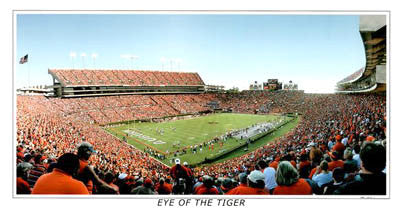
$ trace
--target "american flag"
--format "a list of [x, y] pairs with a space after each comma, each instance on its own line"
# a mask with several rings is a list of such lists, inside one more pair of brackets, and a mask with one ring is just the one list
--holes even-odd
[[19, 64], [23, 64], [27, 62], [28, 62], [28, 54], [26, 54], [26, 55], [20, 58]]

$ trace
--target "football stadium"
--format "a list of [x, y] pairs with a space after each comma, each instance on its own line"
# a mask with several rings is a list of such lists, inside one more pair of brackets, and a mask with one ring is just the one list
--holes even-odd
[[[32, 85], [16, 89], [16, 128], [14, 141], [16, 178], [15, 191], [16, 195], [39, 194], [62, 194], [162, 195], [273, 195], [373, 195], [385, 197], [388, 193], [387, 174], [387, 135], [386, 60], [387, 28], [385, 15], [357, 15], [357, 29], [364, 52], [365, 64], [355, 72], [349, 70], [346, 77], [337, 77], [340, 81], [331, 84], [335, 86], [333, 93], [307, 93], [295, 81], [285, 83], [269, 75], [260, 78], [269, 81], [252, 83], [248, 89], [224, 89], [224, 83], [205, 81], [202, 71], [192, 72], [181, 70], [178, 60], [169, 62], [164, 59], [161, 69], [131, 68], [71, 67], [67, 68], [47, 66], [47, 71], [40, 71], [53, 81], [47, 86]], [[17, 65], [26, 66], [40, 57], [31, 57], [30, 53], [19, 53]], [[139, 57], [131, 55], [125, 57], [132, 66]], [[92, 55], [94, 65], [108, 59], [96, 59], [97, 55]], [[72, 62], [77, 58], [77, 53], [71, 53]], [[250, 83], [251, 78], [239, 82]], [[82, 61], [87, 55], [81, 54]]]

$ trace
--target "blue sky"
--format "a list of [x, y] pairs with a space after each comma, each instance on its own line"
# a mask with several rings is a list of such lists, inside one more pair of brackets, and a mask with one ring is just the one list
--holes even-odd
[[[271, 78], [277, 78], [284, 82], [292, 80], [307, 92], [333, 92], [335, 83], [364, 66], [365, 62], [364, 50], [358, 29], [359, 17], [346, 15], [293, 15], [193, 14], [126, 14], [122, 15], [110, 14], [97, 15], [63, 14], [19, 14], [17, 18], [16, 63], [24, 54], [29, 54], [29, 64], [16, 65], [16, 87], [40, 84], [51, 84], [51, 77], [47, 72], [47, 68], [71, 68], [124, 69], [171, 70], [169, 62], [163, 64], [160, 59], [181, 59], [181, 63], [172, 65], [173, 70], [198, 72], [206, 84], [224, 85], [228, 88], [235, 86], [241, 89], [248, 89], [249, 84], [255, 81], [261, 82]], [[120, 57], [127, 54], [139, 56], [132, 64], [130, 60]], [[74, 60], [70, 56], [70, 52], [75, 52], [77, 56]], [[98, 57], [93, 62], [92, 53], [96, 53]], [[81, 53], [86, 53], [87, 57], [80, 57]]]

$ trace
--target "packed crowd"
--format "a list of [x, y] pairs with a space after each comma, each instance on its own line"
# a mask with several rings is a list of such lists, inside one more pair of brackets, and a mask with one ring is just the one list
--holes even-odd
[[52, 104], [58, 108], [62, 112], [67, 115], [72, 115], [85, 120], [91, 123], [104, 124], [114, 122], [119, 122], [129, 120], [137, 120], [157, 118], [161, 118], [167, 116], [173, 116], [183, 114], [204, 112], [203, 111], [209, 110], [205, 103], [215, 97], [209, 94], [200, 95], [188, 94], [186, 95], [125, 95], [119, 96], [97, 97], [74, 98], [61, 100], [58, 98], [52, 98], [46, 99]]
[[[45, 182], [60, 176], [73, 176], [71, 185], [85, 185], [88, 193], [99, 194], [109, 193], [130, 194], [309, 194], [386, 194], [386, 149], [386, 97], [377, 95], [315, 95], [296, 92], [272, 92], [258, 93], [244, 92], [239, 94], [197, 95], [188, 95], [175, 104], [193, 103], [201, 106], [209, 100], [218, 101], [222, 107], [233, 108], [234, 112], [251, 113], [263, 107], [265, 112], [294, 112], [302, 114], [298, 126], [279, 139], [243, 156], [210, 166], [190, 168], [177, 161], [175, 166], [170, 168], [162, 164], [145, 153], [126, 144], [91, 123], [93, 119], [89, 112], [104, 113], [107, 108], [126, 107], [121, 104], [143, 105], [141, 109], [152, 104], [169, 103], [165, 96], [156, 96], [139, 98], [120, 96], [78, 99], [48, 99], [42, 96], [17, 96], [17, 193], [51, 193], [47, 188], [39, 187], [41, 179]], [[180, 100], [180, 95], [174, 95], [171, 100]], [[86, 192], [81, 186], [75, 186], [82, 188], [73, 192]], [[147, 113], [142, 116], [152, 117]]]
[[151, 71], [127, 70], [90, 70], [86, 69], [84, 70], [70, 69], [66, 70], [62, 69], [50, 69], [49, 72], [55, 75], [60, 81], [68, 86], [75, 85], [96, 85], [100, 86], [118, 85], [143, 86], [169, 86], [204, 85], [204, 83], [199, 75], [196, 73], [169, 72]]
[[233, 112], [254, 114], [255, 113], [282, 113], [290, 111], [291, 112], [298, 112], [302, 107], [305, 102], [305, 94], [301, 92], [297, 91], [279, 91], [275, 92], [263, 91], [243, 91], [239, 93], [222, 93], [218, 95], [218, 100], [220, 103], [220, 108], [227, 110], [232, 110]]

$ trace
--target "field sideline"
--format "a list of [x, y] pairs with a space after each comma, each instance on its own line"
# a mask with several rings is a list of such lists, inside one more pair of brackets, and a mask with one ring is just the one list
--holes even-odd
[[[128, 143], [139, 149], [144, 150], [149, 147], [162, 153], [170, 153], [166, 159], [162, 160], [166, 165], [171, 165], [171, 160], [174, 156], [173, 153], [184, 148], [207, 142], [232, 130], [242, 129], [258, 123], [269, 123], [276, 122], [280, 120], [287, 120], [287, 117], [275, 115], [263, 115], [241, 114], [223, 113], [221, 114], [214, 114], [186, 119], [176, 120], [159, 123], [148, 122], [127, 124], [104, 128], [109, 132], [121, 139], [125, 136]], [[210, 145], [197, 150], [195, 154], [187, 150], [186, 154], [177, 156], [183, 161], [187, 161], [190, 165], [201, 161], [206, 157], [211, 157], [215, 155], [220, 154], [227, 150], [237, 146], [246, 141], [235, 138], [229, 138], [223, 144], [215, 143], [212, 149]], [[126, 136], [129, 131], [130, 135]]]

